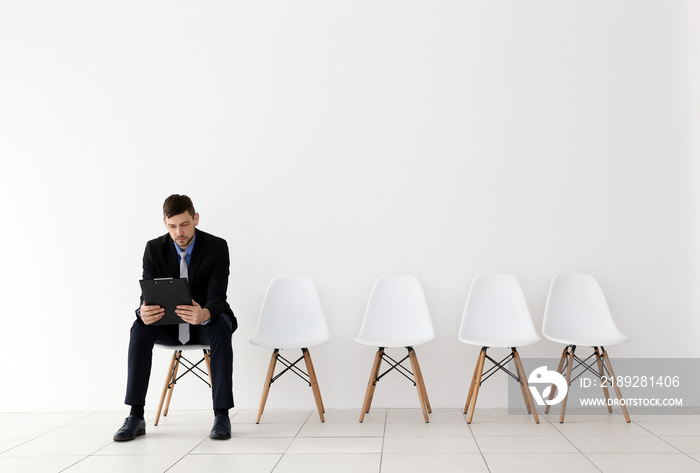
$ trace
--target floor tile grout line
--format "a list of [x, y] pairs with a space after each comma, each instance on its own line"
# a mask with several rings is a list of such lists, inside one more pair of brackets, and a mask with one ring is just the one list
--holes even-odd
[[163, 469], [163, 473], [165, 473], [173, 468], [181, 462], [186, 458], [187, 458], [189, 454], [184, 454], [176, 461], [171, 465], [164, 470]]
[[[580, 450], [576, 445], [574, 445], [572, 440], [567, 436], [566, 435], [567, 440], [593, 465], [596, 469], [602, 473], [602, 471], [598, 465], [585, 453]], [[615, 414], [622, 417], [622, 413], [615, 410], [613, 410], [613, 412], [608, 414]], [[636, 422], [632, 421], [631, 424], [636, 424]], [[596, 454], [593, 452], [591, 452], [591, 454]], [[561, 425], [564, 422], [560, 422]], [[598, 437], [600, 436], [596, 436], [594, 437]], [[652, 435], [654, 435], [653, 432]]]
[[182, 461], [192, 455], [194, 450], [201, 445], [206, 441], [206, 438], [203, 438], [200, 442], [186, 453], [180, 457], [180, 458], [162, 472], [165, 473], [173, 468]]
[[[561, 432], [558, 428], [557, 430], [579, 453], [580, 454], [595, 468], [600, 472], [603, 473], [603, 472], [600, 468], [593, 460], [588, 457], [588, 455], [579, 449], [567, 435], [563, 432]], [[560, 422], [561, 425], [564, 422]]]
[[22, 412], [13, 412], [9, 413], [3, 413], [3, 414], [8, 416], [0, 421], [0, 426], [4, 426], [2, 425], [7, 421], [19, 416], [23, 414]]
[[[470, 432], [479, 452], [488, 472], [491, 473], [491, 469], [480, 446], [475, 434], [474, 433], [471, 424], [467, 421], [467, 426]], [[467, 419], [465, 413], [465, 423]]]
[[381, 473], [384, 460], [384, 456], [385, 454], [384, 450], [388, 417], [389, 413], [389, 409], [384, 409], [384, 415], [382, 435], [382, 445], [380, 453], [378, 473]]
[[459, 410], [462, 411], [461, 416], [466, 424], [468, 429], [475, 444], [483, 461], [486, 468], [489, 473], [492, 471], [479, 445], [475, 435], [471, 427], [471, 422], [470, 424], [467, 420], [468, 413], [464, 413], [462, 409]]
[[296, 432], [291, 441], [279, 458], [269, 473], [273, 473], [277, 469], [279, 465], [282, 461], [294, 442], [298, 437], [300, 432], [302, 431], [304, 427], [309, 421], [314, 412], [315, 411], [310, 411], [305, 420], [301, 424], [299, 428]]
[[90, 455], [86, 456], [85, 456], [79, 460], [73, 463], [65, 468], [61, 470], [59, 470], [59, 473], [60, 473], [64, 472], [86, 460], [86, 459], [90, 457]]
[[[383, 424], [382, 442], [380, 466], [380, 471], [383, 464], [386, 435], [389, 413], [389, 408], [383, 411]], [[48, 426], [54, 428], [19, 444], [22, 445], [34, 439], [37, 439], [64, 427], [75, 425], [76, 419], [57, 426]], [[689, 457], [695, 463], [700, 462], [700, 459], [695, 459], [690, 452], [686, 452], [677, 447], [671, 445], [678, 453], [672, 452], [665, 455], [677, 457]], [[85, 455], [60, 471], [63, 472], [92, 457], [99, 456], [95, 454], [106, 447], [101, 447], [91, 454]], [[296, 430], [292, 440], [297, 439], [305, 426], [309, 424], [314, 412], [310, 412], [306, 417], [306, 420], [301, 423], [300, 427]], [[663, 441], [666, 444], [671, 444], [663, 438], [661, 434], [657, 434], [653, 432], [648, 428], [643, 426], [637, 422], [632, 422], [649, 434], [651, 438], [656, 438]], [[574, 445], [579, 454], [586, 458], [594, 467], [597, 471], [601, 471], [600, 467], [590, 459], [588, 455], [584, 453]], [[184, 459], [193, 455], [193, 448], [189, 452], [163, 471], [168, 471]], [[558, 433], [566, 438], [569, 443], [572, 443], [572, 438], [577, 436], [564, 433], [557, 429]], [[491, 471], [479, 444], [476, 442], [483, 461], [486, 466], [488, 471]], [[280, 459], [270, 471], [274, 471], [278, 466], [281, 459], [288, 454], [289, 445], [280, 457]], [[470, 425], [469, 430], [475, 441], [476, 437], [473, 432]], [[688, 435], [689, 438], [695, 438], [700, 437], [697, 435]], [[202, 444], [207, 439], [204, 439], [198, 443], [198, 446]], [[552, 424], [553, 420], [547, 418], [547, 422]], [[607, 424], [602, 424], [595, 422], [593, 423], [603, 426]], [[84, 416], [79, 419], [85, 419], [88, 416]], [[611, 453], [608, 455], [613, 455], [616, 453]], [[613, 437], [619, 437], [615, 434]], [[668, 423], [674, 423], [669, 421]]]
[[[647, 429], [635, 421], [633, 421], [630, 423], [636, 425], [645, 430], [649, 433], [654, 437], [668, 444], [672, 447], [679, 451], [676, 453], [665, 453], [668, 455], [676, 455], [681, 454], [687, 456], [692, 460], [696, 462], [700, 463], [700, 461], [692, 457], [691, 454], [684, 452], [676, 447], [667, 442], [659, 436], [653, 432]], [[576, 447], [568, 436], [565, 435], [568, 441], [597, 469], [602, 472], [596, 463], [588, 457], [588, 455]], [[610, 454], [612, 453], [600, 452], [591, 452], [591, 454]], [[652, 454], [660, 454], [664, 455], [664, 453], [649, 453]], [[616, 411], [614, 413], [621, 415], [622, 414]], [[610, 436], [613, 437], [619, 437], [617, 436]], [[613, 454], [619, 454], [618, 452]], [[596, 437], [601, 437], [599, 436], [593, 436]]]
[[[89, 458], [96, 452], [106, 447], [102, 447], [88, 455], [83, 455], [81, 459], [73, 463], [60, 471], [61, 472], [66, 471], [74, 466], [79, 464]], [[72, 421], [62, 425], [51, 431], [52, 432], [67, 426], [72, 425], [72, 423], [85, 418], [93, 413], [89, 413], [79, 419]]]
[[88, 412], [83, 414], [85, 414], [85, 415], [63, 425], [63, 427], [72, 425], [93, 415], [95, 413], [93, 412]]
[[58, 430], [66, 426], [67, 424], [63, 425], [53, 426], [46, 426], [49, 427], [53, 427], [53, 429], [46, 431], [41, 434], [29, 439], [18, 439], [21, 443], [10, 448], [6, 450], [0, 451], [0, 456], [1, 456], [21, 446], [38, 439]]
[[696, 459], [690, 453], [682, 451], [680, 448], [676, 447], [661, 437], [637, 422], [638, 421], [633, 421], [634, 424], [645, 430], [658, 439], [672, 447], [676, 449], [680, 453], [688, 457], [695, 462], [700, 463], [700, 459]]

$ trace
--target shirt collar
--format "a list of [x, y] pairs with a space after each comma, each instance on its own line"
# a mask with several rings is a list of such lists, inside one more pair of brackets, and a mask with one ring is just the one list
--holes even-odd
[[176, 253], [179, 255], [182, 251], [186, 251], [187, 253], [186, 258], [187, 256], [188, 262], [192, 253], [193, 247], [195, 243], [196, 239], [196, 232], [192, 240], [192, 241], [185, 250], [182, 250], [173, 240], [173, 243], [175, 247]]

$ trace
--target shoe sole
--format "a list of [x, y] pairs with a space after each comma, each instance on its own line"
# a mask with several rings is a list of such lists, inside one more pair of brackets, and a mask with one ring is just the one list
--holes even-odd
[[135, 433], [135, 436], [126, 438], [120, 438], [114, 437], [113, 440], [117, 442], [122, 442], [134, 440], [136, 437], [145, 435], [146, 431], [144, 430], [140, 430]]

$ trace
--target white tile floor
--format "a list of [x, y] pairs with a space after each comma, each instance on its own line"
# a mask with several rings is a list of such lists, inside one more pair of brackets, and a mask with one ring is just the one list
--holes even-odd
[[207, 437], [214, 415], [209, 411], [173, 411], [156, 427], [149, 423], [146, 436], [127, 443], [116, 443], [110, 440], [123, 421], [126, 413], [0, 413], [0, 473], [84, 472], [175, 473], [213, 470], [252, 473], [344, 472], [379, 473], [415, 473], [488, 472], [492, 473], [539, 472], [557, 466], [574, 473], [603, 472], [700, 472], [700, 412], [662, 416], [637, 415], [629, 425], [620, 414], [568, 415], [564, 424], [559, 424], [557, 415], [540, 415], [541, 423], [536, 426], [529, 416], [508, 414], [505, 410], [477, 409], [473, 422], [469, 426], [459, 409], [435, 409], [428, 424], [424, 423], [419, 409], [375, 409], [359, 424], [359, 411], [329, 410], [322, 425], [315, 411], [266, 410], [260, 425], [255, 424], [255, 411], [232, 410], [233, 438], [227, 441], [214, 441]]

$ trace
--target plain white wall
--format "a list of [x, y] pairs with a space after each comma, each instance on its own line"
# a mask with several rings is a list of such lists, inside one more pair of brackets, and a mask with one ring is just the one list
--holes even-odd
[[[700, 215], [698, 211], [698, 6], [696, 1], [440, 1], [98, 2], [73, 0], [68, 2], [0, 1], [0, 199], [3, 216], [0, 349], [4, 363], [0, 410], [123, 410], [128, 332], [138, 300], [141, 257], [146, 240], [164, 233], [159, 207], [169, 193], [190, 194], [201, 216], [200, 228], [228, 239], [231, 252], [230, 302], [241, 324], [234, 338], [236, 406], [256, 408], [270, 353], [249, 343], [268, 282], [276, 275], [307, 274], [316, 282], [330, 327], [332, 341], [312, 350], [326, 408], [360, 408], [374, 350], [354, 343], [372, 283], [381, 274], [413, 273], [423, 282], [436, 328], [438, 341], [416, 348], [434, 407], [462, 407], [478, 348], [457, 343], [456, 335], [471, 279], [479, 272], [512, 272], [522, 281], [536, 325], [540, 326], [549, 280], [557, 272], [587, 271], [600, 278], [619, 326], [633, 341], [610, 350], [617, 357], [699, 357]], [[272, 389], [268, 407], [314, 408], [311, 391], [297, 379], [284, 377]], [[374, 406], [418, 407], [415, 389], [400, 377], [387, 377], [378, 387]], [[209, 408], [210, 402], [204, 385], [182, 382], [172, 408]], [[505, 375], [484, 385], [479, 406], [505, 406]], [[148, 406], [153, 408], [165, 374], [167, 353], [157, 352]], [[522, 356], [557, 357], [562, 347], [545, 341], [521, 351]]]

